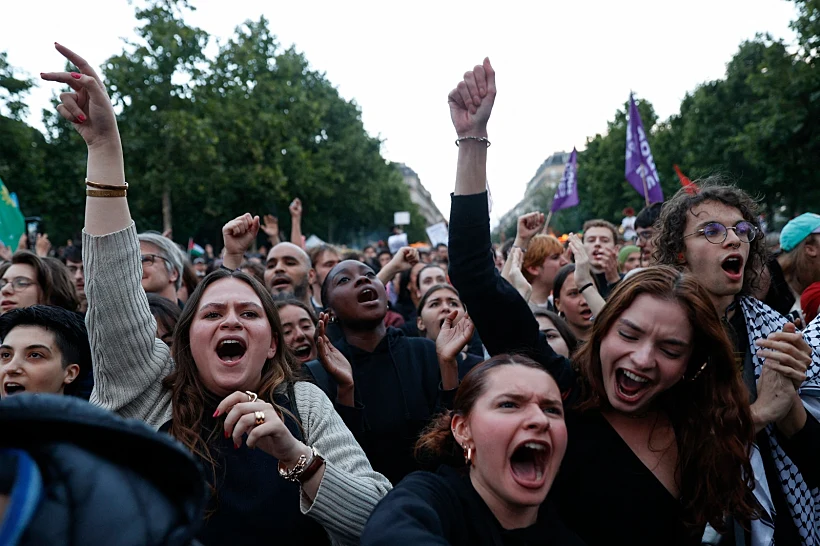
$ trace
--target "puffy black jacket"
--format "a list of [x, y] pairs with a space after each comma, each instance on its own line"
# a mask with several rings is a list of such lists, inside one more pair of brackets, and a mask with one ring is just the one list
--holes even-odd
[[[13, 449], [25, 451], [35, 462], [43, 481], [36, 509], [19, 540], [19, 545], [107, 545], [190, 545], [201, 523], [207, 494], [204, 477], [198, 464], [181, 444], [138, 421], [123, 419], [77, 398], [66, 396], [20, 394], [0, 400], [0, 455]], [[6, 495], [15, 478], [16, 464], [0, 464], [0, 488], [6, 483]]]

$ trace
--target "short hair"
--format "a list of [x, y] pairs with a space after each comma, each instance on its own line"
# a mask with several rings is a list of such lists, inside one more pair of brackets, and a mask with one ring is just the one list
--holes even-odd
[[176, 271], [177, 273], [177, 279], [175, 282], [175, 289], [179, 291], [183, 282], [183, 271], [186, 258], [181, 249], [170, 239], [156, 232], [145, 232], [138, 235], [139, 241], [151, 244], [158, 248], [161, 256], [165, 258], [164, 262], [169, 275]]
[[339, 250], [335, 247], [331, 245], [327, 244], [321, 244], [316, 246], [309, 249], [308, 254], [312, 267], [316, 268], [316, 263], [320, 256], [326, 252], [331, 252], [341, 257]]
[[69, 311], [77, 311], [79, 307], [79, 298], [67, 267], [57, 259], [48, 257], [42, 258], [27, 250], [19, 250], [13, 255], [11, 262], [0, 265], [0, 278], [7, 271], [10, 266], [15, 264], [28, 265], [35, 270], [35, 279], [43, 294], [43, 304], [60, 307]]
[[181, 310], [178, 304], [166, 298], [154, 293], [146, 293], [150, 311], [158, 323], [162, 325], [166, 332], [173, 333], [181, 315]]
[[82, 248], [78, 246], [70, 246], [66, 248], [64, 255], [64, 260], [76, 263], [83, 263], [82, 254]]
[[527, 271], [527, 268], [541, 266], [548, 257], [554, 254], [562, 254], [564, 250], [563, 246], [559, 240], [555, 237], [550, 235], [538, 234], [532, 238], [523, 257], [521, 268], [523, 274], [527, 281], [531, 283], [535, 276]]
[[[700, 191], [694, 195], [682, 188], [663, 206], [658, 223], [658, 232], [655, 237], [655, 248], [653, 257], [658, 265], [669, 265], [681, 271], [684, 267], [677, 256], [685, 250], [684, 238], [687, 219], [692, 208], [703, 203], [714, 202], [736, 209], [740, 212], [744, 220], [750, 223], [762, 234], [757, 218], [758, 212], [757, 203], [746, 193], [737, 187], [726, 184], [724, 178], [716, 175], [695, 183], [700, 187]], [[768, 261], [768, 253], [764, 237], [757, 236], [749, 245], [749, 258], [744, 268], [743, 286], [740, 295], [751, 295], [757, 292], [760, 287], [762, 273]]]
[[500, 249], [505, 261], [509, 258], [509, 253], [511, 249], [514, 244], [514, 239], [508, 239], [501, 245]]
[[619, 235], [618, 228], [612, 223], [602, 219], [593, 219], [586, 221], [583, 225], [582, 230], [584, 235], [586, 235], [587, 230], [591, 228], [598, 227], [606, 228], [611, 231], [613, 238], [613, 243], [618, 244], [619, 239]]
[[76, 380], [65, 386], [64, 394], [79, 396], [80, 379], [91, 374], [92, 359], [87, 330], [82, 316], [78, 313], [59, 307], [47, 305], [36, 305], [30, 307], [12, 310], [0, 316], [0, 339], [5, 340], [6, 336], [15, 328], [19, 326], [33, 326], [42, 328], [53, 333], [56, 344], [62, 355], [62, 364], [64, 368], [70, 364], [75, 363], [80, 366], [80, 372]]
[[264, 285], [265, 284], [264, 275], [265, 269], [263, 265], [255, 262], [245, 261], [237, 268], [243, 271], [250, 270], [250, 274], [258, 281]]
[[654, 203], [643, 208], [636, 217], [634, 228], [638, 229], [643, 228], [652, 228], [660, 216], [663, 205], [663, 203]]
[[448, 248], [448, 245], [444, 243], [439, 243], [436, 245], [436, 249], [438, 249], [442, 247], [447, 248]]

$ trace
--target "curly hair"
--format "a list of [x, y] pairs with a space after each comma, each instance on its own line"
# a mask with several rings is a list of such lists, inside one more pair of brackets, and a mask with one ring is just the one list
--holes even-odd
[[754, 440], [754, 430], [747, 390], [742, 383], [735, 364], [733, 347], [706, 290], [691, 275], [666, 266], [657, 266], [639, 271], [618, 284], [593, 326], [590, 340], [573, 357], [582, 375], [580, 411], [611, 409], [604, 385], [601, 352], [602, 341], [615, 326], [619, 318], [639, 296], [646, 294], [659, 299], [678, 303], [685, 311], [693, 331], [691, 342], [692, 351], [682, 380], [657, 396], [655, 405], [668, 416], [674, 431], [678, 452], [679, 487], [687, 524], [698, 528], [708, 523], [720, 532], [724, 532], [726, 510], [746, 521], [757, 517], [757, 505], [752, 492], [754, 486], [749, 449]]
[[682, 270], [684, 266], [678, 256], [685, 251], [684, 237], [689, 213], [697, 205], [710, 202], [715, 202], [737, 209], [746, 221], [755, 226], [759, 235], [750, 243], [749, 258], [745, 266], [741, 295], [751, 295], [759, 291], [762, 281], [761, 277], [768, 259], [768, 252], [757, 217], [758, 209], [756, 202], [744, 191], [734, 186], [725, 184], [726, 180], [719, 176], [713, 176], [696, 182], [700, 190], [694, 195], [682, 188], [668, 201], [663, 205], [659, 219], [655, 225], [657, 230], [654, 239], [654, 248], [653, 257], [657, 265], [668, 265]]

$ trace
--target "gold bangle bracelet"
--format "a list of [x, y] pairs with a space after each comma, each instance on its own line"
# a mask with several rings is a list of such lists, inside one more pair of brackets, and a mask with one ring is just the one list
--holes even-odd
[[86, 178], [85, 183], [88, 187], [101, 190], [111, 190], [115, 191], [126, 190], [128, 189], [128, 183], [125, 181], [123, 185], [105, 184], [90, 181]]
[[97, 197], [101, 198], [116, 197], [126, 197], [127, 193], [125, 189], [115, 190], [107, 190], [87, 189], [85, 194], [89, 197]]

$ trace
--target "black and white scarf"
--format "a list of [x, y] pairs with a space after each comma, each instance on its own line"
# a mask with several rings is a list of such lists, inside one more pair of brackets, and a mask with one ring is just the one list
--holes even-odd
[[[759, 446], [760, 449], [770, 449], [780, 478], [780, 484], [787, 500], [791, 514], [802, 540], [803, 546], [820, 546], [820, 488], [809, 489], [796, 465], [778, 443], [773, 424], [766, 427], [769, 446]], [[755, 369], [755, 380], [759, 378], [763, 361], [755, 353], [755, 340], [766, 338], [769, 334], [780, 331], [788, 320], [768, 306], [754, 298], [744, 297], [739, 301], [746, 322], [750, 349]], [[807, 410], [820, 420], [820, 315], [803, 331], [803, 335], [813, 352], [813, 361], [806, 373], [807, 379], [798, 391]], [[777, 484], [767, 484], [760, 454], [753, 449], [752, 460], [756, 482], [755, 495], [769, 514], [753, 523], [753, 544], [770, 544], [773, 533], [774, 509], [767, 485], [775, 488]]]

